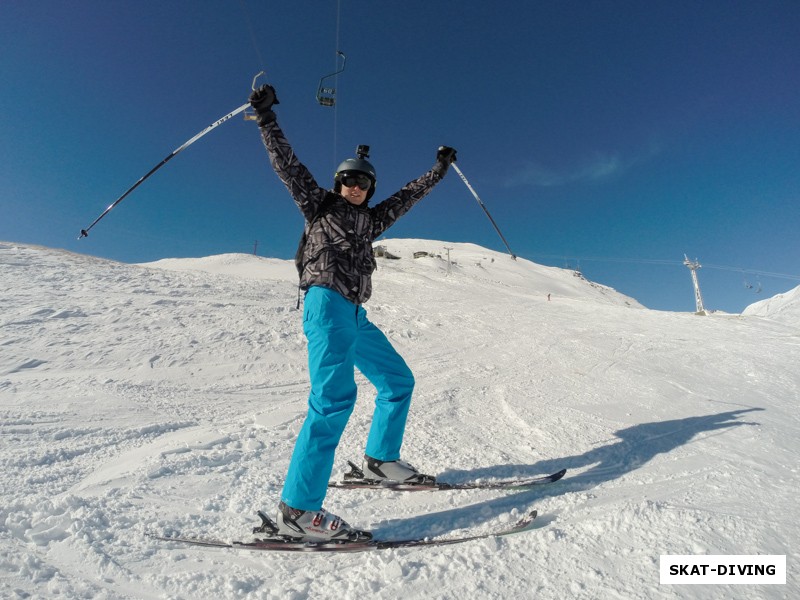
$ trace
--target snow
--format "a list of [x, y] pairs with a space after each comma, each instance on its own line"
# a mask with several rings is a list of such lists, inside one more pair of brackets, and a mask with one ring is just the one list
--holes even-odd
[[[798, 290], [749, 308], [744, 315], [697, 315], [646, 310], [634, 300], [568, 271], [539, 265], [472, 245], [420, 240], [384, 240], [378, 243], [399, 259], [380, 258], [368, 311], [414, 369], [417, 385], [404, 448], [404, 458], [447, 481], [541, 474], [568, 467], [567, 478], [536, 490], [417, 493], [331, 490], [326, 507], [378, 535], [451, 535], [468, 528], [482, 532], [538, 508], [538, 528], [524, 534], [451, 546], [350, 555], [259, 554], [245, 551], [188, 547], [151, 540], [148, 532], [248, 540], [258, 509], [274, 512], [296, 434], [302, 422], [308, 385], [293, 263], [236, 254], [129, 265], [37, 246], [0, 242], [0, 539], [0, 597], [9, 598], [489, 598], [797, 598], [798, 402], [800, 396]], [[787, 554], [787, 585], [658, 585], [661, 554]], [[361, 378], [359, 402], [338, 451], [335, 477], [362, 454], [371, 412], [371, 386]]]
[[749, 306], [743, 311], [743, 315], [748, 316], [754, 316], [766, 318], [797, 327], [800, 327], [800, 286], [799, 286], [788, 292], [760, 301]]

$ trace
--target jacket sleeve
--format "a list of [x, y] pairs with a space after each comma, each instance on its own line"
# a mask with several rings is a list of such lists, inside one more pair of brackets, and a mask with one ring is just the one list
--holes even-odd
[[428, 194], [442, 179], [440, 172], [434, 168], [424, 174], [415, 180], [408, 183], [396, 193], [372, 208], [373, 231], [372, 239], [374, 240], [382, 234], [402, 216], [406, 214], [414, 205]]
[[272, 165], [276, 173], [284, 184], [307, 221], [311, 221], [316, 214], [319, 207], [327, 192], [319, 186], [308, 169], [299, 161], [279, 125], [275, 119], [260, 128], [261, 135]]

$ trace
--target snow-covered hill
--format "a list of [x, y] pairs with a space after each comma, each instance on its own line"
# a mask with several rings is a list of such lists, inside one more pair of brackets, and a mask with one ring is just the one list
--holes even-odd
[[800, 285], [792, 290], [758, 302], [747, 307], [742, 314], [745, 316], [756, 316], [771, 319], [782, 323], [800, 328]]
[[[651, 312], [625, 296], [563, 270], [544, 267], [475, 246], [418, 240], [387, 240], [375, 277], [375, 294], [366, 307], [414, 369], [417, 385], [404, 450], [405, 459], [447, 481], [537, 474], [568, 467], [566, 480], [536, 491], [419, 494], [331, 491], [326, 506], [377, 534], [448, 535], [467, 527], [482, 531], [535, 507], [541, 514], [539, 528], [521, 535], [448, 547], [352, 555], [282, 555], [181, 547], [147, 539], [147, 532], [193, 534], [231, 539], [247, 538], [258, 508], [273, 512], [309, 391], [293, 264], [240, 254], [126, 265], [52, 249], [0, 242], [0, 596], [12, 598], [518, 598], [795, 598], [800, 591], [797, 576], [798, 417], [800, 340], [796, 325], [760, 318]], [[659, 556], [663, 554], [787, 554], [788, 576], [784, 586], [659, 586]], [[371, 410], [370, 385], [362, 380], [359, 403], [339, 448], [336, 475], [362, 453]]]

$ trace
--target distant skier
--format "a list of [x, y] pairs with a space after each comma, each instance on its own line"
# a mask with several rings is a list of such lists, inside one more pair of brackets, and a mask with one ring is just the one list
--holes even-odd
[[367, 148], [359, 146], [358, 157], [342, 161], [335, 174], [333, 191], [320, 187], [306, 167], [298, 160], [276, 120], [273, 106], [279, 103], [273, 86], [263, 85], [249, 96], [272, 165], [307, 221], [296, 259], [301, 289], [305, 291], [303, 326], [307, 341], [311, 389], [308, 404], [308, 412], [296, 442], [276, 516], [280, 534], [311, 540], [370, 540], [371, 533], [357, 529], [322, 508], [333, 466], [335, 450], [356, 402], [357, 390], [353, 370], [357, 367], [377, 389], [377, 397], [362, 468], [367, 478], [409, 482], [433, 480], [399, 458], [414, 382], [413, 374], [382, 332], [368, 320], [363, 305], [371, 295], [371, 275], [376, 266], [371, 243], [439, 183], [457, 157], [454, 148], [440, 146], [433, 168], [375, 206], [367, 206], [376, 189], [376, 171], [368, 159]]

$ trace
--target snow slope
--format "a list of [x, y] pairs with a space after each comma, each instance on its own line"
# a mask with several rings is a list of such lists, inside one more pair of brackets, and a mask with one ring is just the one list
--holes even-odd
[[[564, 481], [536, 491], [403, 494], [331, 490], [326, 507], [379, 535], [450, 535], [466, 528], [484, 530], [537, 507], [541, 515], [538, 529], [515, 536], [446, 547], [352, 555], [287, 555], [184, 547], [148, 539], [147, 532], [247, 539], [258, 508], [273, 512], [309, 391], [293, 264], [239, 254], [131, 266], [47, 248], [0, 242], [0, 597], [17, 598], [496, 598], [710, 598], [798, 598], [798, 423], [800, 336], [795, 325], [762, 318], [653, 312], [609, 288], [583, 280], [570, 271], [544, 267], [475, 246], [418, 240], [387, 240], [379, 243], [399, 259], [380, 258], [368, 314], [390, 337], [415, 372], [417, 387], [404, 448], [404, 458], [448, 481], [538, 474], [569, 467]], [[661, 554], [787, 554], [787, 585], [658, 585]], [[359, 402], [339, 448], [336, 475], [362, 453], [371, 411], [370, 385], [361, 379]]]
[[742, 314], [746, 316], [756, 316], [771, 319], [782, 323], [800, 328], [800, 285], [792, 290], [758, 302], [747, 307]]

